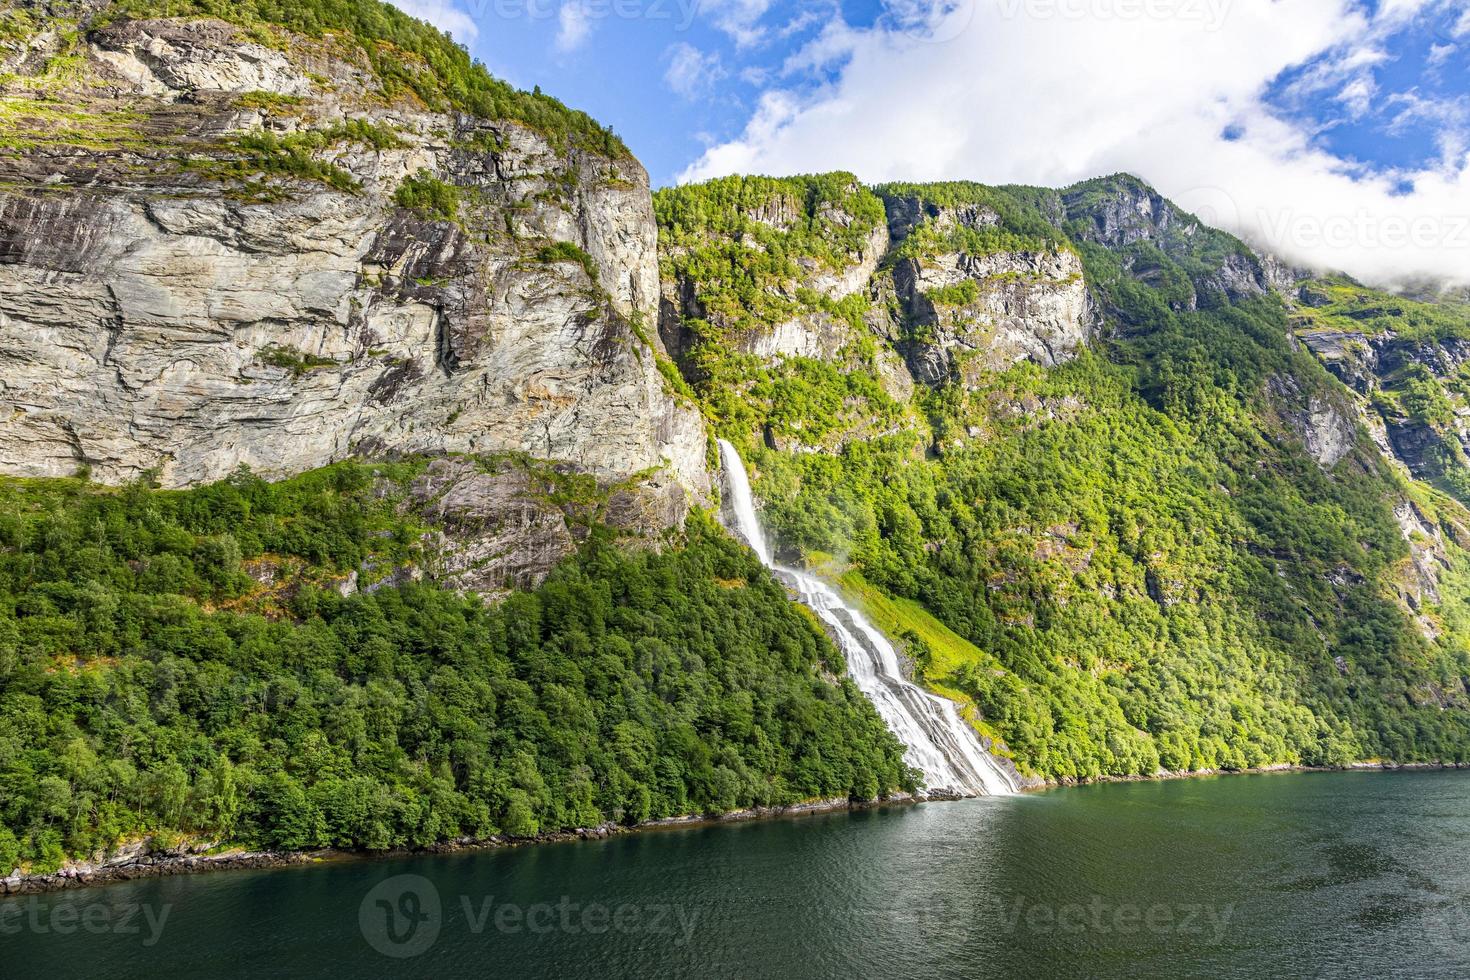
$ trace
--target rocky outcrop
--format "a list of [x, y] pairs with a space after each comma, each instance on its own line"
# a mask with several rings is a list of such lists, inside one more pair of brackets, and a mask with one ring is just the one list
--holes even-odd
[[1261, 256], [1262, 269], [1267, 283], [1282, 297], [1291, 297], [1296, 294], [1302, 283], [1313, 277], [1311, 271], [1294, 265], [1270, 253]]
[[[1392, 331], [1371, 332], [1315, 327], [1308, 321], [1296, 335], [1323, 363], [1337, 377], [1360, 394], [1370, 394], [1386, 376], [1398, 373], [1414, 365], [1421, 365], [1437, 378], [1453, 378], [1470, 359], [1470, 340], [1454, 337], [1435, 339], [1420, 337], [1403, 337]], [[1312, 303], [1311, 289], [1305, 289], [1299, 301], [1305, 306]]]
[[227, 870], [262, 869], [310, 863], [315, 855], [311, 852], [227, 850], [220, 853], [211, 853], [212, 845], [171, 847], [155, 846], [151, 839], [124, 844], [113, 852], [94, 855], [93, 860], [74, 862], [53, 873], [23, 873], [17, 868], [0, 880], [0, 896], [35, 894], [125, 881]]
[[[1470, 341], [1452, 336], [1437, 339], [1401, 336], [1392, 331], [1354, 331], [1316, 325], [1304, 318], [1295, 336], [1340, 380], [1358, 396], [1359, 411], [1380, 449], [1390, 458], [1398, 460], [1415, 478], [1431, 480], [1441, 478], [1462, 452], [1470, 452], [1470, 408], [1458, 393], [1461, 368], [1470, 362]], [[1398, 390], [1416, 373], [1433, 384], [1450, 406], [1445, 418], [1428, 418], [1413, 396], [1405, 399]], [[1297, 301], [1306, 307], [1313, 303], [1312, 289], [1304, 287]]]
[[[242, 465], [274, 477], [353, 455], [518, 451], [571, 464], [609, 481], [659, 467], [698, 493], [707, 488], [704, 432], [697, 412], [671, 396], [656, 366], [657, 239], [645, 174], [635, 160], [577, 148], [518, 123], [428, 111], [410, 96], [386, 100], [366, 66], [339, 57], [328, 43], [294, 39], [281, 50], [253, 43], [218, 21], [122, 21], [84, 34], [82, 82], [49, 98], [72, 98], [92, 135], [58, 140], [44, 104], [35, 101], [32, 146], [0, 160], [0, 472], [34, 476], [68, 475], [82, 468], [108, 482], [150, 473], [171, 487], [222, 477]], [[55, 35], [42, 33], [10, 67], [43, 63]], [[41, 80], [23, 75], [8, 86], [12, 100], [36, 100]]]
[[1351, 452], [1356, 443], [1357, 431], [1353, 409], [1338, 402], [1345, 401], [1325, 391], [1303, 392], [1298, 379], [1290, 375], [1278, 375], [1270, 379], [1267, 386], [1287, 427], [1300, 438], [1305, 449], [1324, 469], [1330, 469]]
[[[835, 268], [806, 257], [798, 258], [797, 262], [806, 272], [802, 285], [815, 291], [832, 300], [840, 300], [866, 290], [889, 246], [889, 236], [887, 226], [879, 222], [869, 230], [858, 248], [848, 253], [845, 262]], [[819, 219], [832, 227], [847, 229], [857, 224], [857, 219], [851, 214], [829, 203], [819, 209]]]
[[[1077, 184], [1062, 193], [1071, 232], [1078, 238], [1100, 244], [1115, 252], [1122, 268], [1146, 284], [1160, 288], [1172, 307], [1179, 310], [1191, 310], [1263, 296], [1273, 289], [1272, 268], [1238, 240], [1199, 221], [1135, 177], [1124, 174]], [[1157, 268], [1157, 252], [1189, 269], [1189, 282], [1180, 283]], [[1274, 273], [1286, 277], [1285, 269], [1277, 264]]]
[[[783, 240], [799, 225], [810, 225], [850, 243], [833, 255], [793, 255], [791, 275], [761, 284], [785, 313], [775, 318], [743, 316], [726, 307], [712, 312], [700, 298], [701, 290], [710, 286], [676, 270], [664, 280], [658, 332], [669, 351], [677, 360], [690, 356], [701, 341], [684, 324], [690, 320], [706, 320], [729, 348], [771, 364], [789, 356], [831, 361], [845, 361], [855, 341], [852, 325], [823, 305], [821, 301], [837, 302], [866, 291], [889, 245], [888, 229], [881, 221], [870, 225], [857, 215], [832, 200], [811, 206], [798, 196], [795, 182], [789, 191], [775, 194], [743, 211], [744, 219], [778, 233]], [[714, 236], [722, 247], [764, 249], [759, 239], [740, 230]], [[855, 181], [845, 192], [848, 197], [866, 193]], [[671, 257], [679, 256], [675, 245]]]
[[1050, 368], [1075, 357], [1090, 338], [1095, 320], [1077, 253], [1065, 249], [1056, 251], [1002, 252], [986, 255], [944, 254], [930, 258], [900, 260], [893, 269], [894, 283], [907, 320], [907, 360], [916, 379], [936, 385], [955, 377], [972, 380], [979, 374], [1003, 370], [1025, 359]]
[[608, 487], [565, 466], [557, 471], [523, 461], [459, 457], [434, 460], [409, 489], [407, 504], [432, 529], [421, 542], [428, 576], [445, 587], [494, 600], [516, 590], [533, 590], [586, 540], [594, 524], [654, 546], [666, 529], [681, 525], [687, 509], [683, 492], [674, 480], [655, 477]]
[[1394, 506], [1394, 516], [1409, 547], [1410, 556], [1395, 582], [1400, 602], [1415, 621], [1421, 633], [1431, 640], [1440, 634], [1440, 626], [1429, 614], [1429, 607], [1439, 605], [1441, 575], [1451, 567], [1444, 532], [1413, 502], [1404, 498]]

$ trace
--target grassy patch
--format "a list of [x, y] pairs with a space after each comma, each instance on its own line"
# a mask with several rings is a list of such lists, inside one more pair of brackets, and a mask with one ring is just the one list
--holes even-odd
[[574, 243], [565, 241], [559, 241], [540, 248], [536, 254], [536, 260], [544, 264], [554, 264], [564, 262], [574, 262], [580, 265], [586, 274], [594, 283], [598, 281], [598, 276], [596, 264], [590, 255]]
[[290, 371], [293, 376], [299, 377], [313, 370], [320, 368], [337, 366], [338, 362], [333, 359], [282, 346], [273, 345], [261, 350], [259, 358], [260, 363]]
[[977, 302], [979, 298], [980, 292], [978, 283], [971, 279], [967, 279], [960, 282], [929, 291], [926, 295], [930, 301], [937, 305], [942, 305], [958, 307], [968, 306]]
[[[392, 127], [355, 119], [318, 129], [311, 129], [280, 135], [267, 131], [255, 131], [240, 135], [224, 145], [224, 151], [238, 154], [232, 159], [191, 160], [186, 166], [215, 178], [248, 180], [260, 176], [287, 176], [321, 183], [345, 193], [357, 193], [362, 187], [351, 173], [338, 165], [319, 159], [317, 154], [330, 147], [345, 143], [353, 143], [379, 150], [401, 147], [407, 145]], [[246, 187], [247, 195], [262, 200], [273, 200], [280, 196], [267, 187]]]
[[73, 102], [17, 97], [0, 97], [0, 149], [21, 152], [57, 147], [75, 147], [98, 150], [117, 149], [144, 150], [148, 145], [140, 136], [138, 125], [143, 119], [142, 114], [114, 107], [101, 108], [79, 107]]

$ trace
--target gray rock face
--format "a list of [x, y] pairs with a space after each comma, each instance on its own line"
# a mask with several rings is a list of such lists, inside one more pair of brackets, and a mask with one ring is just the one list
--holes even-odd
[[953, 377], [1002, 370], [1027, 358], [1048, 368], [1072, 359], [1089, 340], [1095, 319], [1078, 256], [1069, 250], [1034, 252], [1003, 252], [982, 256], [947, 254], [923, 260], [906, 259], [894, 267], [894, 283], [909, 324], [908, 362], [916, 378], [934, 385]]
[[[1452, 423], [1432, 423], [1397, 409], [1393, 400], [1373, 397], [1382, 389], [1411, 370], [1427, 370], [1437, 381], [1457, 383], [1462, 367], [1470, 361], [1470, 341], [1453, 337], [1436, 340], [1402, 337], [1391, 331], [1372, 333], [1323, 328], [1299, 330], [1297, 337], [1330, 371], [1359, 396], [1359, 412], [1382, 451], [1392, 459], [1396, 459], [1416, 478], [1432, 480], [1443, 475], [1454, 445], [1470, 453], [1470, 420], [1461, 404]], [[1307, 306], [1314, 302], [1309, 290], [1299, 300]]]
[[1315, 329], [1297, 334], [1302, 342], [1334, 375], [1359, 394], [1368, 394], [1375, 387], [1378, 361], [1378, 354], [1368, 334], [1325, 329]]
[[[848, 252], [837, 265], [800, 255], [793, 260], [800, 274], [790, 281], [772, 284], [772, 289], [801, 310], [798, 314], [778, 322], [747, 325], [729, 323], [716, 316], [714, 322], [734, 349], [772, 364], [783, 357], [801, 357], [831, 361], [841, 360], [854, 342], [854, 331], [845, 320], [799, 300], [800, 293], [810, 290], [834, 302], [866, 291], [889, 245], [888, 228], [880, 222], [863, 235], [860, 246]], [[707, 319], [710, 315], [698, 300], [698, 284], [678, 276], [664, 283], [660, 312], [660, 334], [673, 357], [681, 358], [698, 343], [682, 329], [682, 319]], [[807, 214], [803, 203], [781, 194], [747, 210], [744, 217], [779, 231], [788, 231]], [[856, 216], [829, 202], [818, 207], [811, 219], [835, 229], [850, 229], [858, 222]], [[744, 240], [744, 247], [758, 247], [756, 241]]]
[[[110, 150], [44, 146], [0, 161], [0, 472], [36, 476], [70, 474], [85, 465], [99, 480], [122, 481], [153, 469], [166, 486], [221, 478], [242, 464], [274, 478], [350, 455], [520, 451], [573, 464], [608, 480], [659, 467], [698, 493], [708, 489], [702, 421], [667, 392], [650, 345], [658, 298], [656, 235], [645, 173], [634, 160], [563, 148], [523, 125], [429, 112], [404, 100], [384, 105], [363, 70], [304, 42], [282, 51], [251, 44], [219, 21], [124, 21], [92, 35], [79, 99], [97, 119], [120, 120], [146, 138]], [[241, 151], [240, 137], [264, 124], [280, 138], [313, 131], [328, 133], [310, 157], [337, 178], [317, 178]], [[399, 207], [394, 193], [416, 176], [452, 188], [454, 215]], [[331, 130], [345, 118], [368, 121], [391, 138], [378, 144]], [[281, 112], [248, 107], [270, 103], [240, 96], [260, 92], [290, 97]]]
[[1111, 248], [1118, 249], [1140, 241], [1161, 239], [1174, 230], [1185, 235], [1193, 235], [1189, 219], [1153, 189], [1134, 181], [1123, 180], [1116, 183], [1112, 192], [1105, 195], [1089, 210], [1089, 238]]
[[1146, 244], [1189, 266], [1203, 266], [1214, 270], [1192, 274], [1191, 288], [1169, 302], [1177, 309], [1192, 310], [1264, 295], [1273, 288], [1267, 264], [1235, 239], [1200, 222], [1136, 179], [1125, 174], [1085, 183], [1064, 192], [1063, 199], [1076, 234], [1116, 251], [1123, 268], [1144, 282], [1159, 286], [1148, 250], [1135, 247]]
[[1411, 501], [1403, 499], [1394, 507], [1394, 516], [1410, 549], [1410, 558], [1404, 573], [1398, 577], [1399, 600], [1414, 617], [1421, 633], [1433, 640], [1440, 632], [1438, 624], [1425, 614], [1427, 605], [1440, 603], [1440, 582], [1442, 573], [1451, 567], [1443, 532]]
[[[809, 273], [803, 284], [833, 300], [840, 300], [866, 290], [889, 246], [888, 228], [880, 223], [872, 228], [859, 250], [847, 256], [847, 262], [836, 270], [808, 259], [799, 259], [798, 263]], [[854, 221], [852, 216], [834, 207], [828, 206], [821, 211], [821, 216], [839, 227], [851, 227]]]
[[540, 585], [557, 565], [575, 553], [594, 523], [621, 533], [630, 542], [657, 546], [664, 530], [682, 524], [687, 508], [684, 490], [672, 479], [632, 481], [609, 487], [586, 486], [582, 495], [565, 492], [567, 483], [579, 479], [573, 472], [543, 472], [524, 464], [503, 460], [489, 462], [467, 457], [437, 458], [410, 488], [408, 504], [433, 529], [422, 542], [426, 576], [449, 588], [494, 600], [514, 590], [531, 590]]
[[1309, 401], [1306, 412], [1299, 418], [1303, 440], [1309, 453], [1324, 467], [1329, 468], [1346, 456], [1352, 450], [1355, 440], [1355, 431], [1352, 418], [1323, 396], [1313, 396]]
[[1278, 375], [1269, 380], [1268, 386], [1288, 427], [1297, 434], [1309, 454], [1325, 469], [1329, 469], [1350, 453], [1356, 442], [1355, 415], [1351, 407], [1339, 404], [1337, 399], [1322, 392], [1304, 394], [1296, 378], [1288, 375]]
[[1302, 282], [1313, 277], [1309, 270], [1293, 266], [1274, 255], [1266, 254], [1261, 257], [1263, 271], [1267, 282], [1282, 297], [1290, 297], [1296, 294]]
[[515, 589], [531, 589], [540, 584], [555, 566], [577, 550], [563, 512], [548, 500], [544, 488], [523, 468], [511, 467], [498, 472], [485, 472], [470, 460], [436, 460], [411, 489], [425, 519], [440, 530], [427, 542], [433, 578], [448, 587], [489, 596]]

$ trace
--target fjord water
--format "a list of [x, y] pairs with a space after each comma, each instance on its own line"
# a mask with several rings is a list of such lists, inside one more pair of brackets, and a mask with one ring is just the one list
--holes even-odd
[[[1470, 974], [1470, 772], [1276, 774], [1110, 785], [740, 824], [694, 826], [593, 841], [438, 856], [346, 861], [310, 867], [161, 879], [0, 902], [0, 974], [6, 977], [397, 976], [439, 977], [1073, 977], [1199, 976], [1249, 978], [1364, 976], [1462, 977]], [[441, 914], [401, 950], [385, 942], [382, 894], [395, 914], [406, 909], [396, 891], [405, 880], [414, 887], [415, 907], [439, 906]], [[166, 911], [158, 941], [149, 947], [149, 918], [134, 913], [135, 934], [88, 930], [82, 921], [117, 921], [129, 907]]]
[[861, 691], [872, 701], [887, 726], [906, 746], [906, 762], [925, 773], [927, 790], [952, 795], [1003, 795], [1017, 791], [1009, 774], [986, 752], [973, 728], [961, 718], [955, 703], [931, 694], [904, 679], [894, 646], [857, 610], [845, 604], [830, 586], [811, 575], [775, 563], [756, 513], [745, 465], [735, 448], [725, 440], [718, 440], [736, 529], [765, 564], [823, 621], [847, 660], [849, 672]]

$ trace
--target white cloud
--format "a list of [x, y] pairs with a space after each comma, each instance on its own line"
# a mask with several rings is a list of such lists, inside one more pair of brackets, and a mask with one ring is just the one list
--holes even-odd
[[723, 67], [720, 56], [717, 52], [705, 53], [684, 41], [671, 46], [666, 52], [668, 64], [664, 77], [665, 82], [671, 90], [686, 99], [692, 99], [707, 91], [727, 74]]
[[1368, 112], [1374, 104], [1374, 99], [1378, 92], [1378, 87], [1371, 75], [1359, 75], [1346, 84], [1337, 95], [1336, 99], [1347, 107], [1354, 117], [1360, 117]]
[[749, 47], [765, 39], [767, 30], [759, 23], [771, 6], [773, 0], [704, 0], [699, 5], [699, 12], [711, 19], [715, 26], [732, 38], [739, 47]]
[[477, 38], [479, 32], [476, 23], [468, 13], [454, 5], [453, 0], [392, 0], [395, 6], [411, 16], [425, 21], [452, 35], [458, 42], [467, 43]]
[[579, 0], [565, 0], [558, 11], [558, 32], [555, 39], [555, 45], [558, 51], [569, 52], [580, 46], [589, 35], [592, 27], [592, 19], [586, 6]]
[[[1267, 85], [1285, 69], [1331, 56], [1314, 85], [1352, 97], [1351, 85], [1382, 58], [1379, 29], [1353, 0], [1223, 0], [1163, 0], [1131, 6], [1107, 0], [975, 0], [974, 8], [954, 8], [930, 26], [948, 43], [928, 44], [896, 30], [844, 30], [841, 70], [814, 91], [767, 89], [740, 137], [711, 147], [680, 177], [686, 180], [736, 172], [795, 173], [848, 168], [866, 179], [959, 179], [1058, 186], [1101, 174], [1130, 170], [1182, 204], [1290, 259], [1388, 284], [1425, 273], [1470, 282], [1470, 163], [1463, 151], [1414, 172], [1376, 173], [1323, 151], [1311, 132], [1270, 112], [1262, 102]], [[1385, 15], [1403, 19], [1427, 4], [1406, 0], [1389, 6]], [[812, 61], [836, 61], [829, 36]], [[1223, 12], [1215, 21], [1185, 13]], [[1141, 9], [1156, 15], [1125, 17], [1123, 11]], [[1068, 9], [1087, 12], [1079, 18], [1057, 14]]]

